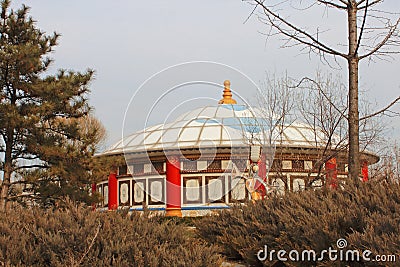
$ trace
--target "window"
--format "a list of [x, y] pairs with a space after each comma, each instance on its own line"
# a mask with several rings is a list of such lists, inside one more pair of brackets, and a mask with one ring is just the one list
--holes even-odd
[[149, 203], [150, 205], [159, 204], [163, 204], [165, 201], [165, 193], [164, 195], [165, 189], [165, 180], [161, 178], [154, 178], [152, 179], [148, 179], [149, 189]]
[[119, 181], [119, 205], [122, 206], [129, 206], [130, 204], [130, 181], [128, 180], [124, 180], [126, 181]]
[[103, 187], [103, 200], [104, 206], [108, 206], [108, 184], [105, 184]]
[[144, 201], [145, 203], [146, 201], [146, 194], [145, 196], [146, 188], [146, 180], [144, 179], [135, 179], [133, 182], [133, 204], [136, 205], [142, 205]]
[[305, 188], [305, 183], [304, 179], [296, 178], [297, 179], [293, 179], [292, 190], [294, 192], [303, 191]]
[[183, 180], [184, 184], [183, 193], [183, 200], [184, 204], [198, 204], [202, 203], [201, 181], [201, 177], [184, 177]]
[[223, 176], [220, 177], [216, 176], [212, 176], [210, 177], [206, 177], [206, 201], [209, 202], [224, 202], [225, 190], [225, 177]]
[[276, 194], [281, 196], [285, 195], [285, 184], [282, 179], [278, 178], [276, 178], [271, 181], [271, 186], [273, 190], [274, 190]]
[[232, 179], [231, 177], [227, 178], [230, 180], [230, 202], [242, 202], [246, 201], [247, 198], [248, 200], [248, 192], [246, 188], [245, 181], [246, 180], [241, 177], [236, 177]]

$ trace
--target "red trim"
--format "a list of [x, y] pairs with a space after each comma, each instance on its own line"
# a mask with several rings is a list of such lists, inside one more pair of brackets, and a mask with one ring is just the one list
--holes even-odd
[[117, 174], [114, 172], [113, 172], [109, 174], [108, 181], [108, 210], [116, 210], [118, 207], [118, 189]]

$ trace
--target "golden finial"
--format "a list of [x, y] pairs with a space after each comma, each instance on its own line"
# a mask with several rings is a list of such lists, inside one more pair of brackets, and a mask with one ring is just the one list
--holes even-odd
[[229, 80], [225, 80], [224, 83], [223, 99], [222, 99], [217, 103], [220, 104], [237, 104], [236, 100], [232, 99], [232, 93], [230, 89], [230, 82]]

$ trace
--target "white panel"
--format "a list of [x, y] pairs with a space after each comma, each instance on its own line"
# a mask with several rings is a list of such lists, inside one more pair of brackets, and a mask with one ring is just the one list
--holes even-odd
[[321, 185], [323, 185], [321, 180], [317, 180], [315, 181], [311, 184], [311, 185], [317, 189], [321, 187], [323, 186]]
[[288, 136], [288, 140], [294, 142], [298, 141], [300, 142], [304, 142], [308, 141], [306, 140], [305, 139], [295, 127], [286, 127], [284, 130], [284, 134]]
[[282, 160], [282, 169], [287, 170], [292, 169], [292, 161], [288, 160], [284, 160], [283, 162]]
[[161, 181], [154, 181], [150, 183], [151, 201], [154, 202], [158, 202], [162, 201], [163, 190], [162, 183]]
[[305, 181], [302, 179], [294, 179], [293, 182], [293, 189], [292, 187], [293, 192], [296, 192], [301, 191], [305, 189]]
[[191, 179], [193, 180], [187, 180], [186, 183], [186, 197], [187, 201], [196, 201], [200, 200], [199, 183], [200, 182], [196, 179]]
[[201, 127], [189, 127], [187, 128], [183, 128], [181, 133], [180, 134], [179, 141], [197, 141], [198, 137], [200, 133]]
[[246, 190], [245, 181], [242, 179], [240, 179], [237, 183], [235, 187], [232, 190], [231, 194], [233, 199], [236, 200], [244, 200], [246, 196]]
[[207, 161], [197, 161], [197, 170], [206, 170], [207, 168]]
[[146, 136], [146, 138], [144, 140], [144, 144], [147, 145], [152, 144], [158, 141], [161, 136], [162, 132], [161, 130], [156, 130], [158, 131], [153, 132]]
[[219, 138], [221, 135], [221, 131], [222, 127], [221, 126], [216, 124], [217, 125], [209, 126], [205, 126], [202, 131], [200, 136], [199, 141], [210, 140], [214, 140], [218, 142]]
[[223, 194], [223, 184], [221, 180], [219, 179], [212, 179], [209, 181], [208, 188], [208, 196], [210, 200], [211, 201], [218, 200], [222, 198]]
[[103, 189], [104, 196], [103, 194], [104, 204], [107, 205], [108, 205], [108, 186], [106, 186], [108, 185], [104, 186], [104, 191]]
[[221, 160], [221, 166], [222, 170], [228, 170], [232, 169], [232, 161], [230, 160]]
[[144, 165], [144, 173], [151, 173], [152, 171], [152, 164], [151, 163], [147, 163], [145, 164]]
[[229, 141], [233, 139], [234, 137], [234, 135], [231, 135], [231, 134], [227, 127], [225, 126], [223, 127], [222, 128], [222, 140], [227, 140]]
[[272, 186], [275, 191], [278, 195], [284, 195], [285, 193], [285, 183], [279, 178], [272, 180]]
[[171, 129], [165, 129], [164, 134], [163, 132], [162, 140], [161, 138], [160, 142], [165, 143], [176, 143], [178, 139], [179, 134], [181, 129], [179, 128], [173, 128]]
[[144, 201], [144, 183], [142, 182], [136, 182], [134, 185], [134, 202], [139, 203]]
[[120, 200], [122, 204], [126, 204], [129, 200], [129, 192], [128, 185], [129, 184], [125, 183], [120, 186], [120, 193], [119, 191], [120, 196]]
[[313, 166], [312, 161], [304, 161], [304, 169], [307, 170], [311, 170]]

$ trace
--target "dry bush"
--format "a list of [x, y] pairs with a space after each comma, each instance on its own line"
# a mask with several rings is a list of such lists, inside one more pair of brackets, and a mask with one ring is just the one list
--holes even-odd
[[[371, 258], [378, 254], [400, 254], [400, 186], [396, 184], [382, 184], [370, 182], [365, 184], [347, 184], [343, 190], [311, 190], [298, 193], [289, 193], [283, 198], [276, 197], [237, 207], [220, 213], [219, 217], [206, 217], [196, 223], [200, 235], [212, 244], [217, 244], [224, 248], [224, 254], [229, 258], [237, 260], [243, 260], [252, 266], [268, 266], [274, 263], [268, 261], [260, 262], [255, 254], [267, 244], [268, 251], [281, 249], [289, 252], [294, 249], [301, 251], [314, 249], [317, 253], [330, 247], [337, 250], [336, 241], [340, 238], [345, 238], [348, 243], [346, 250], [357, 249], [361, 254], [364, 249], [372, 250]], [[369, 266], [367, 262], [350, 262], [344, 263], [328, 261], [328, 256], [325, 262], [284, 262], [288, 266]], [[378, 266], [376, 262], [371, 266]]]
[[13, 266], [166, 266], [219, 266], [221, 259], [215, 246], [210, 246], [198, 239], [193, 239], [184, 224], [177, 224], [175, 220], [161, 219], [157, 217], [150, 218], [136, 214], [131, 215], [126, 212], [94, 212], [82, 205], [77, 206], [69, 202], [62, 208], [53, 211], [34, 208], [30, 210], [19, 208], [10, 210], [5, 213], [1, 214], [0, 227], [0, 265]]

